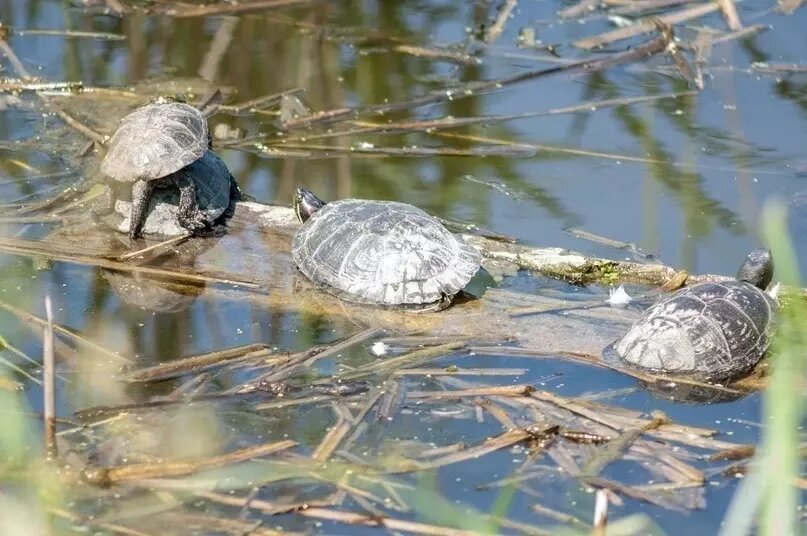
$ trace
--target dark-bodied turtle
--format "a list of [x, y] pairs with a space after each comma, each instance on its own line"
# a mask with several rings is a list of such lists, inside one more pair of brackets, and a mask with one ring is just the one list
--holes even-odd
[[[131, 189], [130, 237], [135, 238], [140, 234], [154, 189], [174, 187], [179, 191], [177, 218], [180, 225], [194, 235], [218, 234], [223, 230], [220, 224], [198, 207], [219, 209], [221, 204], [216, 202], [226, 181], [227, 200], [233, 203], [240, 197], [240, 190], [224, 164], [210, 151], [211, 141], [205, 116], [196, 108], [184, 103], [161, 99], [134, 110], [122, 119], [118, 128], [108, 144], [108, 152], [102, 162], [101, 171], [120, 185]], [[218, 215], [229, 209], [229, 202]]]
[[[220, 234], [224, 231], [226, 222], [234, 213], [236, 201], [241, 197], [240, 192], [225, 163], [213, 151], [208, 151], [199, 159], [178, 171], [173, 175], [183, 175], [195, 185], [198, 214], [197, 220], [203, 222], [204, 226], [193, 234], [206, 236]], [[186, 234], [189, 230], [183, 225], [180, 217], [181, 193], [177, 188], [159, 188], [154, 191], [146, 207], [144, 220], [141, 227], [142, 234], [164, 236], [168, 237]], [[119, 217], [112, 225], [121, 232], [130, 233], [132, 226], [132, 201], [127, 200], [122, 196], [114, 199], [114, 210]]]
[[771, 281], [773, 273], [773, 260], [769, 249], [758, 249], [749, 254], [739, 270], [736, 280], [718, 283], [700, 283], [679, 291], [650, 307], [633, 325], [623, 337], [605, 349], [603, 355], [607, 360], [619, 362], [654, 373], [680, 375], [700, 380], [723, 381], [737, 378], [751, 371], [766, 352], [776, 325], [777, 305], [773, 298], [764, 290]]
[[451, 233], [437, 220], [414, 206], [397, 202], [348, 199], [326, 204], [305, 188], [297, 188], [294, 201], [295, 214], [303, 225], [293, 238], [292, 257], [301, 272], [324, 290], [346, 301], [422, 311], [436, 311], [449, 306], [453, 298], [470, 280], [480, 267], [481, 256], [476, 250]]

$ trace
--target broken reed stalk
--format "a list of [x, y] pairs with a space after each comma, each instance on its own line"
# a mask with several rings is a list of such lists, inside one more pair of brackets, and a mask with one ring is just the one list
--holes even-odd
[[298, 443], [291, 440], [283, 440], [275, 442], [244, 448], [224, 454], [198, 460], [133, 464], [85, 470], [83, 476], [88, 483], [99, 485], [109, 485], [126, 481], [160, 478], [188, 476], [202, 470], [225, 466], [246, 461], [295, 447]]
[[275, 515], [287, 513], [291, 510], [304, 517], [354, 525], [384, 528], [388, 530], [401, 531], [430, 536], [478, 536], [478, 532], [399, 519], [384, 515], [380, 517], [316, 506], [306, 507], [307, 503], [301, 504], [299, 508], [291, 508], [264, 500], [245, 498], [213, 492], [200, 492], [195, 495], [226, 505], [263, 512], [268, 515]]
[[202, 275], [145, 266], [140, 266], [109, 259], [57, 251], [53, 244], [42, 245], [40, 241], [15, 238], [0, 238], [0, 251], [26, 256], [44, 256], [58, 261], [97, 267], [125, 273], [137, 273], [156, 278], [195, 284], [202, 284], [211, 283], [243, 287], [254, 290], [262, 290], [261, 285], [248, 281]]
[[159, 11], [162, 13], [177, 18], [200, 17], [209, 17], [223, 15], [235, 15], [258, 11], [267, 10], [304, 4], [308, 4], [311, 0], [256, 0], [251, 2], [243, 2], [231, 4], [212, 3], [207, 5], [197, 6], [199, 7], [186, 4], [181, 4], [176, 7], [167, 7]]
[[622, 458], [631, 445], [641, 437], [644, 432], [654, 429], [670, 421], [665, 417], [655, 417], [652, 421], [638, 428], [628, 429], [618, 436], [608, 441], [599, 453], [589, 459], [581, 470], [581, 475], [585, 477], [594, 477], [601, 473], [609, 464]]
[[[177, 245], [192, 236], [188, 233], [186, 233], [181, 235], [167, 239], [163, 241], [138, 250], [123, 254], [117, 257], [117, 261], [124, 261], [161, 249]], [[145, 258], [140, 262], [146, 262]]]
[[333, 355], [351, 346], [373, 337], [381, 331], [377, 328], [367, 328], [343, 340], [330, 344], [317, 346], [306, 350], [289, 355], [282, 363], [272, 366], [272, 371], [228, 390], [225, 392], [242, 394], [252, 392], [267, 384], [283, 381], [300, 371], [310, 368], [318, 360]]
[[595, 507], [593, 519], [593, 536], [604, 536], [607, 523], [608, 513], [608, 492], [604, 489], [597, 489], [595, 496]]
[[52, 460], [58, 456], [58, 451], [56, 441], [55, 410], [55, 369], [54, 346], [53, 314], [50, 296], [46, 295], [45, 304], [47, 323], [44, 329], [43, 346], [43, 366], [44, 384], [43, 389], [44, 405], [44, 426], [45, 448], [47, 459]]
[[184, 358], [130, 372], [124, 378], [130, 382], [148, 382], [161, 381], [176, 378], [186, 374], [203, 372], [213, 368], [245, 360], [249, 360], [271, 355], [272, 349], [265, 344], [257, 343]]
[[[359, 120], [346, 121], [347, 124], [357, 128], [326, 131], [313, 134], [306, 133], [297, 137], [287, 137], [282, 139], [283, 146], [291, 142], [308, 142], [315, 140], [372, 134], [393, 134], [425, 131], [432, 133], [437, 130], [492, 124], [538, 117], [579, 113], [596, 111], [614, 107], [645, 103], [668, 99], [677, 99], [698, 94], [694, 90], [653, 95], [588, 101], [579, 104], [532, 112], [525, 112], [518, 114], [486, 115], [478, 116], [453, 117], [383, 123], [375, 121]], [[262, 138], [267, 143], [271, 143], [270, 139]]]
[[338, 418], [337, 423], [330, 428], [312, 455], [313, 459], [319, 462], [323, 462], [327, 461], [338, 446], [350, 431], [353, 425], [353, 418], [347, 410], [340, 407], [334, 402], [332, 402], [332, 407]]
[[407, 394], [407, 398], [456, 398], [482, 396], [501, 396], [518, 397], [527, 396], [535, 390], [533, 386], [525, 385], [483, 387], [470, 389], [447, 391], [412, 391]]
[[610, 31], [592, 37], [581, 39], [572, 44], [577, 47], [584, 49], [591, 49], [653, 31], [657, 26], [658, 22], [668, 25], [673, 25], [704, 16], [718, 10], [720, 6], [715, 2], [708, 2], [663, 15], [659, 17], [646, 17], [629, 26]]
[[493, 44], [502, 34], [509, 19], [519, 0], [507, 0], [501, 8], [498, 16], [485, 37], [485, 43], [489, 46]]
[[742, 26], [733, 0], [715, 0], [719, 6], [723, 16], [730, 30], [734, 31], [738, 31], [742, 29]]
[[415, 368], [398, 370], [393, 372], [393, 376], [491, 376], [521, 376], [527, 373], [529, 369], [523, 368], [466, 368], [452, 367], [450, 368]]
[[557, 426], [542, 428], [535, 425], [531, 427], [508, 430], [497, 436], [488, 439], [479, 444], [454, 453], [432, 459], [424, 462], [411, 459], [406, 459], [395, 465], [382, 468], [383, 472], [387, 474], [395, 474], [436, 469], [440, 467], [478, 458], [488, 454], [514, 445], [531, 438], [551, 435], [556, 430]]
[[413, 351], [397, 357], [378, 362], [371, 363], [355, 370], [343, 373], [337, 375], [337, 378], [343, 380], [360, 378], [369, 375], [381, 373], [388, 371], [391, 373], [398, 369], [445, 356], [464, 347], [466, 343], [462, 341], [457, 341]]
[[[72, 340], [78, 344], [83, 345], [106, 356], [119, 361], [130, 362], [130, 358], [123, 356], [104, 347], [98, 344], [74, 330], [57, 323], [51, 323], [54, 332], [58, 333], [64, 337]], [[48, 325], [48, 321], [15, 306], [0, 300], [0, 309], [3, 309], [16, 316], [25, 322], [37, 325], [44, 328]]]

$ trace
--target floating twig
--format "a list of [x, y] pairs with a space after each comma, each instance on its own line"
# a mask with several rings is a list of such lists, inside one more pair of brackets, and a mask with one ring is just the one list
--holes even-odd
[[262, 286], [248, 281], [215, 277], [206, 275], [189, 273], [145, 266], [140, 266], [114, 260], [59, 251], [55, 244], [17, 238], [0, 238], [0, 250], [11, 253], [28, 256], [41, 256], [64, 262], [93, 266], [121, 272], [139, 273], [156, 278], [200, 284], [213, 283], [258, 290], [262, 289]]
[[607, 443], [604, 449], [596, 455], [590, 458], [583, 467], [581, 471], [582, 476], [587, 477], [594, 477], [601, 473], [607, 465], [622, 458], [625, 451], [646, 431], [658, 428], [660, 426], [669, 422], [665, 415], [660, 417], [654, 417], [652, 421], [636, 429], [629, 429]]
[[153, 251], [177, 245], [188, 239], [191, 235], [187, 233], [174, 237], [170, 238], [158, 243], [148, 246], [144, 248], [123, 254], [117, 257], [117, 261], [125, 261], [137, 257], [143, 256], [144, 254], [153, 252]]
[[350, 525], [361, 525], [371, 527], [380, 527], [392, 530], [402, 531], [431, 536], [479, 536], [477, 531], [462, 530], [454, 528], [398, 519], [388, 516], [378, 517], [315, 506], [308, 506], [309, 502], [301, 504], [299, 508], [286, 507], [267, 501], [255, 499], [250, 500], [231, 495], [209, 492], [197, 493], [197, 495], [226, 505], [258, 510], [269, 515], [275, 515], [288, 512], [291, 510], [304, 517], [343, 523]]
[[730, 30], [734, 31], [738, 31], [742, 29], [742, 26], [733, 0], [715, 0], [719, 6], [723, 16]]
[[38, 29], [11, 29], [12, 35], [25, 36], [30, 35], [51, 36], [55, 36], [71, 38], [83, 38], [98, 39], [110, 41], [122, 41], [127, 39], [126, 35], [103, 32], [80, 31], [74, 30]]
[[109, 485], [126, 481], [185, 476], [195, 473], [201, 470], [225, 466], [261, 457], [294, 447], [298, 443], [289, 439], [276, 442], [254, 446], [199, 460], [125, 465], [86, 470], [84, 477], [88, 482], [99, 485]]
[[129, 382], [148, 382], [161, 381], [176, 378], [186, 374], [203, 372], [217, 367], [247, 360], [252, 360], [272, 355], [272, 350], [266, 344], [251, 344], [184, 358], [130, 372], [124, 377]]
[[659, 17], [650, 17], [642, 19], [631, 25], [606, 32], [593, 37], [582, 39], [573, 43], [577, 48], [590, 49], [602, 46], [617, 41], [633, 37], [653, 31], [656, 27], [658, 22], [668, 25], [672, 25], [701, 17], [719, 10], [718, 4], [712, 1], [666, 14]]
[[412, 391], [406, 394], [408, 398], [458, 398], [480, 396], [510, 396], [514, 397], [527, 396], [534, 390], [534, 387], [527, 385], [516, 385], [512, 386], [501, 386], [483, 387], [471, 389], [448, 391]]
[[208, 17], [222, 15], [233, 15], [246, 13], [254, 11], [270, 10], [276, 8], [286, 7], [309, 3], [310, 0], [255, 0], [250, 2], [243, 2], [235, 4], [212, 4], [195, 7], [197, 6], [169, 7], [161, 11], [164, 14], [179, 18], [196, 17]]
[[502, 34], [509, 19], [519, 0], [506, 0], [504, 4], [500, 9], [498, 16], [488, 31], [485, 37], [485, 43], [489, 46], [493, 44], [500, 36]]
[[430, 59], [446, 61], [466, 65], [475, 65], [481, 63], [480, 59], [471, 55], [461, 52], [453, 51], [440, 48], [429, 48], [421, 46], [411, 45], [402, 45], [393, 46], [393, 50], [400, 53], [407, 54], [418, 57], [422, 57]]
[[319, 462], [325, 462], [338, 447], [340, 443], [347, 435], [350, 431], [353, 425], [353, 420], [351, 414], [345, 415], [339, 406], [332, 402], [332, 407], [339, 418], [336, 424], [329, 429], [313, 453], [312, 458]]
[[470, 368], [448, 367], [446, 368], [417, 368], [397, 370], [393, 372], [393, 376], [495, 376], [520, 376], [527, 373], [529, 369], [521, 368]]

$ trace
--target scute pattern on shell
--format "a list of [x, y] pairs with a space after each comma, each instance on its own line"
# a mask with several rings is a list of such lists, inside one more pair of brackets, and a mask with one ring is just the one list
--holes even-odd
[[208, 127], [206, 117], [195, 107], [183, 103], [171, 102], [146, 105], [135, 110], [122, 119], [118, 128], [108, 144], [109, 149], [101, 165], [101, 171], [106, 175], [121, 182], [133, 182], [137, 180], [152, 180], [164, 177], [186, 166], [201, 157], [208, 150]]
[[680, 291], [652, 306], [644, 314], [613, 347], [617, 355], [628, 364], [655, 372], [679, 374], [706, 380], [723, 380], [739, 376], [751, 370], [766, 352], [776, 320], [776, 304], [765, 292], [750, 284], [738, 280], [722, 283], [702, 283]]
[[[213, 152], [208, 150], [201, 158], [193, 162], [180, 172], [188, 175], [195, 184], [198, 208], [210, 225], [228, 208], [230, 201], [230, 184], [233, 179], [225, 163]], [[188, 232], [178, 222], [179, 191], [170, 184], [165, 188], [157, 188], [151, 198], [142, 232], [146, 234], [168, 236], [178, 236]], [[128, 232], [130, 227], [131, 202], [118, 199], [115, 203], [115, 211], [123, 218], [116, 227], [120, 232]]]
[[391, 305], [412, 304], [429, 304], [439, 301], [445, 295], [452, 296], [464, 287], [478, 270], [481, 258], [477, 251], [449, 232], [440, 222], [414, 206], [396, 202], [347, 199], [328, 204], [314, 214], [294, 237], [292, 248], [293, 259], [302, 272], [315, 283], [335, 289], [345, 298], [355, 302]]

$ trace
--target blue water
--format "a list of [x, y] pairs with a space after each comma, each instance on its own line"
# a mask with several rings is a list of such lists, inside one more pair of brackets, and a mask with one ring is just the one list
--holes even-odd
[[[807, 159], [803, 150], [807, 128], [807, 74], [769, 74], [752, 71], [752, 62], [805, 64], [807, 9], [787, 17], [770, 12], [771, 3], [753, 0], [737, 5], [744, 24], [772, 24], [770, 31], [714, 47], [703, 91], [683, 97], [591, 112], [529, 118], [441, 132], [476, 136], [474, 141], [423, 133], [335, 138], [335, 146], [414, 146], [465, 148], [488, 141], [527, 145], [534, 156], [375, 158], [356, 155], [320, 159], [275, 157], [223, 148], [221, 154], [245, 191], [261, 202], [289, 204], [294, 187], [303, 184], [330, 200], [350, 196], [408, 201], [440, 216], [475, 223], [534, 245], [563, 247], [617, 259], [629, 254], [575, 237], [567, 231], [571, 226], [636, 245], [671, 265], [696, 273], [733, 273], [746, 253], [761, 242], [760, 216], [767, 203], [777, 199], [789, 208], [791, 236], [803, 276], [807, 275]], [[360, 41], [375, 32], [413, 45], [452, 44], [461, 51], [474, 24], [474, 2], [350, 2], [279, 11], [272, 15], [178, 19], [137, 14], [124, 18], [88, 13], [59, 1], [7, 0], [0, 3], [0, 22], [13, 29], [65, 29], [125, 35], [121, 41], [12, 33], [9, 42], [29, 72], [45, 81], [82, 81], [86, 87], [130, 88], [183, 78], [174, 88], [193, 87], [216, 39], [226, 39], [227, 23], [233, 31], [208, 83], [225, 88], [226, 102], [238, 102], [300, 86], [314, 111], [403, 101], [458, 83], [495, 79], [552, 65], [544, 53], [515, 47], [519, 30], [532, 27], [542, 43], [554, 45], [564, 59], [584, 56], [571, 42], [613, 28], [604, 18], [558, 22], [555, 12], [566, 4], [549, 1], [520, 2], [503, 33], [477, 65], [458, 65], [391, 51], [389, 42]], [[115, 350], [136, 357], [139, 367], [225, 347], [257, 342], [294, 351], [350, 335], [356, 328], [347, 321], [285, 311], [242, 300], [202, 294], [177, 313], [154, 313], [120, 300], [98, 270], [57, 262], [36, 268], [29, 259], [1, 254], [0, 299], [42, 316], [44, 295], [53, 297], [56, 320]], [[668, 60], [658, 57], [592, 74], [556, 75], [384, 116], [361, 116], [378, 122], [546, 111], [590, 101], [689, 91]], [[443, 359], [432, 366], [526, 367], [527, 375], [494, 379], [501, 384], [528, 382], [564, 397], [615, 390], [605, 402], [644, 411], [659, 409], [678, 422], [719, 429], [727, 442], [752, 443], [758, 439], [759, 396], [708, 406], [677, 404], [646, 394], [628, 377], [562, 361], [479, 356]], [[61, 172], [75, 160], [59, 150], [81, 144], [81, 137], [64, 135], [57, 118], [45, 118], [29, 96], [20, 104], [0, 92], [0, 202], [18, 202], [57, 191], [78, 177], [30, 178], [36, 174]], [[356, 448], [379, 455], [389, 442], [411, 439], [443, 445], [458, 441], [474, 444], [502, 431], [488, 415], [481, 426], [472, 414], [462, 419], [439, 418], [407, 402], [399, 416], [359, 442]], [[230, 444], [242, 447], [268, 437], [254, 428], [265, 425], [278, 440], [285, 433], [314, 449], [333, 419], [328, 407], [266, 416], [245, 402], [219, 408], [221, 418], [232, 426]], [[500, 489], [477, 490], [476, 486], [509, 476], [524, 460], [524, 452], [506, 450], [439, 470], [436, 485], [448, 500], [488, 512]], [[706, 509], [684, 515], [629, 500], [613, 516], [643, 511], [669, 533], [715, 534], [735, 486], [731, 478], [717, 477], [705, 485]], [[507, 516], [526, 523], [542, 523], [529, 508], [534, 500], [588, 520], [594, 498], [565, 475], [534, 482], [542, 497], [516, 492]], [[155, 393], [140, 387], [121, 393], [96, 392], [65, 364], [65, 373], [78, 388], [60, 392], [59, 411], [63, 417], [88, 405], [143, 400]], [[11, 314], [0, 310], [1, 335], [30, 356], [41, 356], [40, 337]], [[274, 131], [274, 116], [216, 114], [210, 119], [213, 129], [225, 125], [246, 135]], [[355, 366], [371, 359], [365, 342], [320, 365], [319, 374], [328, 375], [345, 363]], [[620, 464], [606, 471], [606, 476], [639, 484], [652, 478]], [[504, 281], [503, 287], [529, 293], [547, 285], [525, 275]], [[0, 224], [4, 236], [40, 237], [47, 228]], [[327, 523], [318, 529], [330, 535], [380, 531]], [[47, 138], [49, 132], [64, 136], [57, 145], [21, 147], [9, 143]], [[723, 19], [716, 13], [692, 23], [725, 30]], [[435, 381], [409, 379], [410, 390], [439, 389]], [[293, 528], [312, 527], [290, 516], [269, 520]], [[643, 40], [639, 38], [608, 45], [607, 52], [618, 52]], [[27, 381], [31, 406], [41, 410], [39, 391]], [[237, 374], [218, 379], [225, 388], [249, 379]], [[77, 106], [92, 120], [105, 118], [86, 103]], [[555, 284], [572, 299], [580, 299], [576, 288]], [[10, 64], [0, 57], [1, 77], [13, 75]], [[694, 36], [693, 27], [676, 27], [683, 40]], [[323, 39], [307, 30], [315, 24]]]

